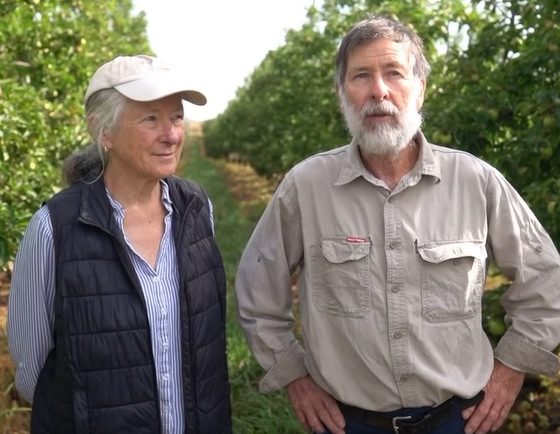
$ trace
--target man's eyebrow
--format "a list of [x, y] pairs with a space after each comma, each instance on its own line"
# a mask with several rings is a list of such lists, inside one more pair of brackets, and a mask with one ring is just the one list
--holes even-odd
[[398, 68], [405, 69], [408, 67], [403, 62], [395, 60], [391, 60], [381, 65], [385, 68]]

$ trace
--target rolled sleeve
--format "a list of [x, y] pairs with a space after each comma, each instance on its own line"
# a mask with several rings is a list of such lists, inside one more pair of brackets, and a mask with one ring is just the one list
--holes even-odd
[[542, 374], [550, 376], [556, 375], [560, 370], [560, 361], [556, 355], [551, 352], [544, 349], [527, 340], [513, 331], [508, 330], [496, 347], [494, 353], [496, 358], [506, 365], [513, 369], [523, 372], [540, 375]]
[[308, 374], [307, 368], [305, 366], [305, 351], [299, 344], [295, 343], [283, 359], [271, 367], [259, 383], [259, 390], [264, 393], [272, 392], [283, 388], [288, 384], [293, 381]]

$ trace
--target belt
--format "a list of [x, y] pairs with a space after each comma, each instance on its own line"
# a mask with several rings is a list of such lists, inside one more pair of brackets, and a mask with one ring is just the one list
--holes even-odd
[[385, 413], [365, 410], [338, 402], [339, 406], [343, 414], [348, 416], [363, 424], [378, 428], [383, 429], [396, 434], [428, 434], [440, 425], [449, 420], [453, 417], [455, 408], [458, 407], [461, 411], [474, 405], [482, 401], [484, 397], [484, 391], [480, 391], [476, 396], [468, 399], [453, 397], [433, 409], [423, 416], [414, 417], [405, 415], [392, 417]]

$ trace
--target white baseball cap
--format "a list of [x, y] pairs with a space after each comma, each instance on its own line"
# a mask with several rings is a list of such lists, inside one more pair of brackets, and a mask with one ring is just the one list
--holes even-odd
[[183, 99], [197, 105], [205, 105], [207, 101], [205, 96], [201, 92], [191, 89], [186, 83], [185, 76], [177, 71], [172, 70], [159, 59], [154, 57], [142, 55], [134, 56], [119, 56], [101, 66], [93, 75], [85, 94], [84, 104], [92, 94], [100, 90], [114, 88], [129, 99], [137, 101], [153, 101], [174, 94], [180, 94]]

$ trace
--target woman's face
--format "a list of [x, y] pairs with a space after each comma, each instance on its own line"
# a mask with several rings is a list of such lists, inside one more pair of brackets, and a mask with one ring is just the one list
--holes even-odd
[[131, 180], [140, 181], [158, 180], [174, 173], [178, 165], [182, 149], [184, 134], [183, 105], [179, 95], [172, 95], [158, 100], [147, 102], [129, 101], [125, 106], [115, 127], [105, 133], [102, 144], [108, 148], [108, 158], [106, 170], [106, 174], [117, 175], [120, 180], [124, 177]]

